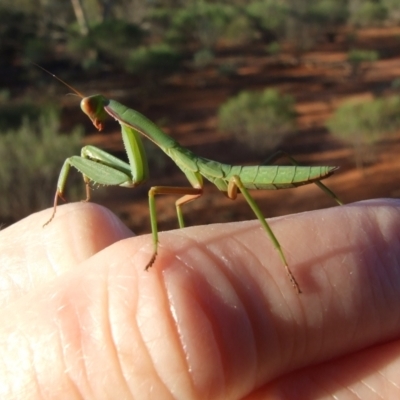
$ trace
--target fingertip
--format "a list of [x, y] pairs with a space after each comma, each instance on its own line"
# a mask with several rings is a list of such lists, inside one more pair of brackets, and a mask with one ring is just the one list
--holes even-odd
[[134, 236], [133, 232], [128, 229], [118, 218], [117, 216], [108, 209], [95, 203], [77, 202], [58, 207], [56, 216], [51, 223], [43, 229], [47, 229], [49, 235], [62, 238], [65, 245], [69, 247], [73, 246], [76, 254], [81, 254], [81, 260], [85, 259], [120, 240]]

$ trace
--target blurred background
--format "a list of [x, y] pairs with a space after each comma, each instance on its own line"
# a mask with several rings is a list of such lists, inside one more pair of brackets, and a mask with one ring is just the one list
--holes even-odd
[[[79, 152], [83, 145], [92, 144], [125, 159], [119, 125], [110, 119], [104, 131], [99, 134], [79, 108], [80, 99], [58, 81], [31, 63], [41, 65], [86, 95], [100, 93], [139, 111], [154, 121], [167, 133], [200, 156], [229, 164], [258, 165], [277, 150], [285, 150], [304, 165], [335, 165], [341, 168], [324, 182], [346, 203], [369, 198], [400, 197], [400, 2], [396, 0], [113, 0], [2, 0], [0, 6], [0, 223], [4, 226], [52, 205], [58, 175], [64, 159]], [[151, 185], [188, 186], [185, 176], [155, 145], [145, 142], [151, 171], [149, 181], [134, 189], [93, 186], [92, 200], [110, 208], [136, 233], [150, 231], [146, 193]], [[184, 207], [187, 225], [252, 219], [256, 218], [240, 195], [234, 203], [207, 182], [204, 196]], [[252, 194], [267, 217], [333, 206], [335, 202], [313, 185], [278, 191], [257, 191]], [[177, 228], [173, 196], [159, 196], [156, 201], [161, 229]], [[70, 202], [85, 198], [82, 177], [74, 170], [69, 179], [66, 197]]]

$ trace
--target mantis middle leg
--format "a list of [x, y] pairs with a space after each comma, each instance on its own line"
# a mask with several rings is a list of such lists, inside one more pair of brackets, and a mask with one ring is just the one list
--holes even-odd
[[158, 186], [154, 186], [149, 191], [149, 205], [151, 226], [153, 241], [153, 254], [150, 260], [146, 266], [145, 270], [149, 269], [155, 261], [158, 253], [158, 232], [157, 217], [155, 199], [155, 195], [160, 194], [167, 194], [184, 195], [175, 202], [180, 229], [184, 227], [184, 222], [181, 207], [184, 204], [194, 200], [201, 196], [203, 192], [203, 187], [180, 187]]

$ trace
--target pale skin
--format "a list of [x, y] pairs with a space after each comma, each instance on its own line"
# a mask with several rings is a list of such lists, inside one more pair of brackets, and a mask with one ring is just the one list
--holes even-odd
[[60, 206], [56, 218], [44, 230], [41, 225], [51, 211], [40, 212], [0, 232], [0, 302], [1, 306], [0, 345], [0, 399], [111, 399], [392, 399], [400, 396], [400, 200], [374, 200], [366, 202], [269, 220], [285, 251], [304, 292], [299, 296], [291, 287], [274, 246], [266, 239], [258, 221], [192, 227], [161, 234], [159, 256], [149, 272], [143, 271], [143, 263], [153, 251], [148, 236], [136, 237], [109, 211], [95, 204], [77, 203]]

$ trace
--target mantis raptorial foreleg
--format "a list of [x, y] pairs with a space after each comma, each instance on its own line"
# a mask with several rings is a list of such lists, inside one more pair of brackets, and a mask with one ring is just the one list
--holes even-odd
[[90, 181], [94, 181], [97, 183], [107, 185], [117, 185], [134, 186], [130, 174], [131, 168], [129, 164], [106, 152], [93, 146], [86, 146], [81, 149], [81, 156], [74, 156], [70, 157], [65, 160], [58, 178], [57, 189], [54, 200], [53, 212], [51, 216], [44, 226], [51, 222], [55, 215], [58, 197], [64, 200], [65, 185], [67, 181], [71, 166], [75, 167], [78, 171], [82, 173], [86, 189], [86, 201], [90, 201]]

